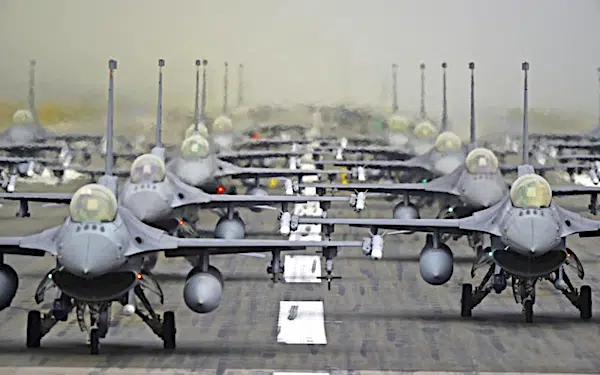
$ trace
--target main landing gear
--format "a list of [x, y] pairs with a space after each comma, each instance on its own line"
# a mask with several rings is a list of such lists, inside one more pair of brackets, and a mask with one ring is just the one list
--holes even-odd
[[[492, 290], [499, 294], [507, 287], [507, 278], [512, 279], [512, 291], [516, 302], [522, 304], [522, 313], [526, 323], [532, 323], [534, 314], [533, 307], [535, 303], [535, 290], [537, 281], [542, 278], [523, 278], [510, 275], [503, 270], [498, 265], [493, 264], [480, 284], [475, 288], [470, 284], [467, 283], [462, 285], [461, 301], [461, 317], [472, 317], [472, 309], [480, 303]], [[584, 285], [578, 290], [574, 288], [570, 280], [561, 266], [558, 270], [554, 272], [544, 279], [549, 281], [568, 298], [571, 303], [579, 310], [581, 319], [588, 320], [592, 318], [592, 291], [590, 285]]]
[[[27, 320], [26, 339], [26, 347], [31, 348], [40, 347], [41, 340], [52, 328], [59, 321], [67, 321], [69, 313], [75, 308], [80, 330], [89, 334], [88, 341], [90, 354], [95, 355], [99, 354], [100, 339], [105, 338], [109, 328], [111, 314], [110, 309], [112, 302], [93, 303], [77, 301], [61, 293], [59, 298], [55, 300], [53, 307], [48, 313], [43, 314], [36, 310], [29, 311]], [[164, 348], [169, 350], [176, 349], [176, 334], [175, 313], [167, 310], [162, 317], [154, 311], [141, 286], [137, 285], [120, 302], [124, 307], [124, 311], [129, 311], [138, 315], [152, 330], [158, 336], [162, 339]], [[161, 303], [163, 303], [163, 295], [157, 283], [149, 281], [145, 287], [159, 295]], [[89, 309], [89, 330], [84, 316]], [[135, 307], [135, 300], [142, 302], [140, 307]]]

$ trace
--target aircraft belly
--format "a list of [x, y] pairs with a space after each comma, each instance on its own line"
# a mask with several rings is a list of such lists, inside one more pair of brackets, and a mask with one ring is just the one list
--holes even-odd
[[52, 273], [52, 278], [59, 289], [66, 294], [78, 300], [88, 302], [105, 302], [112, 301], [121, 297], [124, 295], [137, 284], [136, 273], [131, 271], [123, 271], [113, 272], [91, 279], [86, 279], [72, 274], [65, 270], [59, 270]]

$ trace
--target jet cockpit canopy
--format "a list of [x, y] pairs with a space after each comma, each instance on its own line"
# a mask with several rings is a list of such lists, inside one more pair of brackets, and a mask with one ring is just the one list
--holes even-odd
[[[198, 126], [198, 134], [204, 137], [208, 137], [208, 129], [204, 123], [199, 123]], [[186, 131], [184, 139], [186, 139], [190, 137], [194, 134], [195, 126], [194, 124], [191, 124]]]
[[166, 175], [166, 167], [164, 161], [156, 155], [150, 154], [143, 154], [135, 159], [131, 166], [130, 173], [130, 179], [132, 183], [146, 182], [155, 183], [163, 181]]
[[547, 180], [540, 176], [532, 173], [520, 176], [513, 183], [510, 190], [510, 197], [512, 205], [517, 208], [545, 208], [550, 206], [552, 199], [552, 190], [550, 185]]
[[431, 122], [427, 121], [422, 121], [415, 126], [414, 131], [414, 135], [418, 138], [426, 138], [432, 136], [433, 134], [437, 132], [437, 128]]
[[434, 148], [439, 152], [451, 152], [460, 151], [462, 147], [462, 142], [460, 138], [455, 134], [451, 132], [442, 132], [436, 139]]
[[233, 131], [233, 123], [231, 119], [227, 116], [223, 115], [221, 115], [214, 120], [213, 125], [213, 130], [214, 132], [223, 133], [228, 133], [232, 131]]
[[467, 172], [472, 174], [485, 173], [494, 173], [498, 171], [499, 162], [497, 158], [491, 150], [484, 148], [476, 148], [468, 153], [465, 161]]
[[209, 155], [210, 149], [209, 143], [206, 138], [199, 135], [192, 135], [183, 141], [181, 148], [182, 156], [187, 159], [194, 158], [205, 158]]
[[117, 215], [118, 207], [117, 199], [110, 189], [100, 184], [88, 184], [78, 189], [72, 197], [69, 207], [69, 213], [70, 217], [73, 222], [110, 222], [114, 221]]
[[409, 123], [408, 119], [402, 116], [398, 115], [393, 115], [387, 120], [389, 130], [393, 132], [404, 132], [408, 130]]

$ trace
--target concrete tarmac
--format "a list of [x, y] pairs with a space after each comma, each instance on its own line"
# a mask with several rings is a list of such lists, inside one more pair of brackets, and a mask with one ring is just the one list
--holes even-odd
[[[54, 263], [50, 257], [40, 258], [6, 256], [6, 262], [14, 266], [20, 277], [19, 291], [11, 307], [0, 313], [0, 373], [26, 374], [33, 373], [124, 373], [183, 374], [188, 372], [227, 374], [271, 373], [275, 371], [292, 371], [367, 374], [380, 374], [384, 371], [512, 372], [599, 373], [598, 338], [600, 334], [599, 315], [588, 322], [580, 320], [578, 311], [546, 281], [539, 284], [533, 324], [524, 324], [520, 305], [516, 304], [509, 289], [500, 295], [490, 295], [474, 311], [471, 319], [460, 318], [460, 290], [462, 282], [470, 282], [471, 251], [463, 241], [450, 244], [454, 251], [456, 263], [453, 277], [445, 286], [433, 287], [420, 280], [417, 259], [424, 240], [421, 235], [387, 237], [383, 260], [373, 261], [363, 256], [360, 249], [344, 251], [336, 263], [336, 272], [344, 277], [335, 281], [330, 292], [324, 284], [272, 284], [265, 270], [269, 260], [236, 256], [215, 256], [213, 262], [225, 275], [226, 284], [221, 306], [214, 312], [204, 315], [193, 314], [183, 303], [182, 292], [185, 276], [191, 267], [183, 260], [162, 258], [155, 271], [166, 296], [165, 306], [157, 311], [174, 310], [177, 318], [177, 350], [165, 353], [160, 339], [137, 317], [122, 317], [113, 309], [114, 322], [106, 339], [101, 342], [100, 355], [89, 356], [86, 338], [74, 319], [56, 325], [38, 349], [25, 349], [26, 310], [37, 308], [45, 312], [49, 301], [42, 308], [36, 307], [33, 297], [37, 284]], [[279, 301], [323, 301], [327, 345], [285, 345], [276, 342]], [[16, 204], [8, 203], [2, 209], [0, 235], [9, 236], [28, 234], [59, 224], [66, 213], [66, 208], [32, 205], [32, 218], [14, 219]], [[600, 264], [596, 248], [597, 240], [573, 237], [569, 245], [583, 261], [586, 272], [585, 282], [596, 291], [600, 283]], [[277, 230], [274, 213], [260, 214], [243, 212], [250, 231]], [[365, 231], [339, 228], [336, 237], [351, 239]], [[367, 215], [389, 217], [391, 212], [371, 212]], [[217, 220], [213, 215], [206, 219], [206, 230]], [[482, 270], [475, 276], [475, 285], [486, 270]], [[330, 216], [342, 215], [339, 210], [331, 210]], [[594, 297], [595, 306], [600, 306], [597, 293]], [[574, 280], [579, 287], [583, 281]]]

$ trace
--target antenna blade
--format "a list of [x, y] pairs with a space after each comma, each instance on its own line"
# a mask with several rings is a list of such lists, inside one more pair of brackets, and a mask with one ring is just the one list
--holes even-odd
[[522, 163], [525, 165], [529, 165], [529, 144], [528, 133], [529, 135], [528, 126], [528, 80], [529, 62], [522, 62], [522, 69], [524, 73], [523, 102], [523, 121], [522, 150]]
[[226, 115], [228, 110], [228, 87], [229, 83], [228, 78], [229, 80], [228, 73], [228, 64], [226, 61], [224, 64], [224, 71], [223, 92], [223, 104], [222, 111], [223, 115]]
[[447, 86], [446, 73], [447, 63], [443, 61], [442, 65], [443, 73], [442, 81], [443, 79], [443, 102], [441, 125], [441, 132], [444, 132], [448, 130], [448, 123], [447, 100]]
[[398, 110], [398, 105], [397, 78], [397, 64], [392, 64], [392, 111], [395, 115], [396, 114]]
[[[206, 112], [207, 96], [206, 98], [207, 92], [207, 66], [208, 62], [206, 59], [202, 61], [203, 70], [202, 73], [202, 85], [201, 108], [201, 118], [202, 122], [206, 124]], [[212, 132], [212, 124], [211, 127], [210, 131]]]
[[474, 72], [475, 66], [474, 62], [470, 62], [469, 64], [471, 84], [470, 82], [470, 142], [472, 147], [475, 147], [476, 139], [476, 133], [475, 110], [475, 83]]
[[243, 105], [243, 99], [244, 101], [243, 94], [243, 88], [244, 90], [243, 84], [244, 65], [239, 63], [238, 69], [238, 91], [237, 96], [238, 94], [237, 102], [237, 106], [239, 107]]
[[109, 83], [108, 102], [107, 125], [107, 129], [106, 140], [107, 144], [105, 160], [105, 175], [109, 176], [113, 176], [114, 156], [113, 152], [114, 122], [114, 72], [117, 68], [117, 61], [112, 59], [109, 62]]
[[426, 118], [425, 97], [425, 69], [426, 67], [424, 63], [420, 63], [421, 76], [421, 80], [420, 107], [420, 116], [422, 119]]
[[159, 71], [158, 92], [157, 107], [156, 130], [156, 147], [162, 147], [162, 117], [163, 105], [163, 68], [165, 65], [165, 59], [159, 59], [158, 62]]
[[598, 124], [596, 125], [600, 126], [600, 67], [597, 68], [598, 80], [598, 117]]
[[29, 110], [33, 118], [34, 123], [39, 126], [39, 121], [37, 113], [35, 98], [35, 84], [36, 64], [36, 60], [30, 60], [29, 65], [29, 81], [28, 96], [28, 100]]
[[199, 109], [199, 92], [200, 72], [201, 60], [197, 59], [195, 62], [196, 68], [196, 75], [195, 92], [194, 115], [194, 129], [196, 133], [198, 130], [198, 126], [200, 118]]

